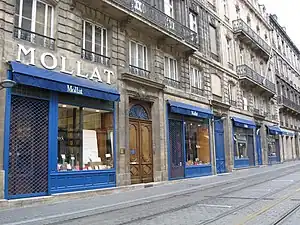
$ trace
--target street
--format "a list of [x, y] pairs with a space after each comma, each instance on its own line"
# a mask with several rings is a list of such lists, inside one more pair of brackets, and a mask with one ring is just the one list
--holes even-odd
[[252, 224], [267, 225], [271, 224], [298, 225], [300, 220], [300, 162], [290, 162], [282, 164], [236, 171], [230, 174], [186, 180], [158, 186], [141, 189], [101, 196], [92, 196], [88, 198], [65, 200], [21, 208], [0, 209], [0, 224], [7, 225], [26, 225], [57, 224], [70, 225], [83, 224], [96, 225], [100, 224], [111, 225], [119, 225], [123, 224], [134, 225], [152, 225], [191, 224], [196, 225], [212, 224], [219, 225]]

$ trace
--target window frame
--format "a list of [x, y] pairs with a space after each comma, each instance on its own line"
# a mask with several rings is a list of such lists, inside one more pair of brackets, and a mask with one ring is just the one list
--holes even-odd
[[[191, 72], [192, 70], [191, 79], [191, 87], [194, 88], [202, 90], [203, 88], [203, 77], [201, 71], [202, 73], [202, 71], [194, 66], [191, 66]], [[197, 82], [198, 86], [194, 85], [196, 84], [196, 81], [199, 81]], [[197, 77], [198, 79], [195, 78]], [[196, 74], [197, 72], [197, 76]]]
[[[105, 57], [108, 57], [108, 32], [106, 28], [104, 26], [100, 25], [97, 24], [84, 19], [82, 21], [82, 49], [85, 51], [90, 51], [85, 48], [86, 42], [86, 23], [89, 23], [92, 27], [92, 50], [91, 52], [93, 57], [93, 61], [95, 61], [95, 54]], [[95, 34], [96, 28], [101, 28], [101, 53], [99, 53], [95, 52], [96, 46], [96, 38]], [[103, 37], [103, 33], [104, 29], [106, 32], [105, 38], [106, 40], [105, 53], [104, 55]], [[84, 56], [83, 58], [85, 58]]]
[[[179, 82], [179, 77], [178, 64], [177, 60], [173, 57], [168, 55], [165, 55], [164, 58], [164, 77], [169, 78], [167, 79], [173, 80]], [[174, 67], [175, 71], [174, 71], [175, 76], [173, 78], [171, 75], [171, 69], [170, 60], [173, 60], [174, 62]], [[166, 63], [166, 59], [168, 59], [168, 75], [170, 76], [166, 76], [166, 70], [167, 72]]]
[[[47, 3], [47, 2], [39, 0], [32, 0], [31, 13], [31, 25], [30, 32], [38, 34], [43, 36], [46, 37], [54, 38], [54, 9], [53, 5]], [[37, 2], [39, 2], [45, 5], [45, 13], [44, 30], [43, 34], [36, 33], [36, 24]], [[23, 29], [22, 26], [23, 12], [24, 2], [23, 0], [19, 0], [20, 5], [19, 6], [19, 12], [14, 14], [18, 16], [17, 27], [21, 29]], [[51, 14], [50, 31], [50, 36], [47, 35], [47, 31], [48, 15], [48, 8], [51, 8], [52, 10]], [[19, 30], [18, 36], [22, 35], [21, 34], [21, 30]]]
[[[195, 32], [198, 33], [198, 27], [197, 16], [194, 12], [190, 11], [189, 10], [189, 15], [190, 29]], [[195, 25], [195, 29], [194, 27]]]
[[[148, 71], [148, 49], [146, 45], [136, 41], [132, 40], [130, 40], [129, 43], [129, 66], [132, 66], [143, 70]], [[138, 46], [141, 46], [143, 50], [142, 54], [143, 56], [143, 65], [146, 67], [140, 67], [138, 64], [139, 60], [138, 53]], [[135, 43], [136, 45], [136, 58], [135, 56], [136, 64], [138, 65], [134, 65], [132, 62], [131, 49], [132, 51], [132, 43]]]

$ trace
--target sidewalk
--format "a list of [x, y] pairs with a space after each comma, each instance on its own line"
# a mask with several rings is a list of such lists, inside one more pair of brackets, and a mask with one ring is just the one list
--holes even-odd
[[[81, 201], [84, 199], [93, 199], [100, 197], [108, 196], [108, 203], [111, 204], [109, 196], [117, 196], [119, 202], [122, 201], [132, 201], [133, 192], [135, 199], [141, 199], [145, 200], [145, 196], [149, 197], [158, 197], [170, 194], [180, 194], [181, 190], [189, 190], [213, 187], [223, 184], [230, 183], [237, 180], [255, 176], [261, 174], [280, 169], [292, 167], [296, 165], [300, 165], [300, 161], [295, 161], [293, 162], [289, 162], [282, 164], [278, 164], [270, 166], [264, 166], [240, 170], [235, 170], [231, 173], [229, 173], [211, 176], [195, 178], [170, 181], [156, 182], [144, 184], [131, 185], [112, 188], [66, 193], [49, 196], [12, 200], [0, 200], [0, 209], [15, 208], [57, 203], [78, 199]], [[106, 202], [101, 199], [102, 205]]]

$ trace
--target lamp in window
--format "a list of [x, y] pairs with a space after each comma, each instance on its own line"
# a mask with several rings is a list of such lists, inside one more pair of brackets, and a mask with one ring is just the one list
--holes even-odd
[[12, 80], [8, 79], [3, 79], [5, 80], [0, 81], [0, 90], [6, 88], [13, 88], [16, 84], [16, 82]]

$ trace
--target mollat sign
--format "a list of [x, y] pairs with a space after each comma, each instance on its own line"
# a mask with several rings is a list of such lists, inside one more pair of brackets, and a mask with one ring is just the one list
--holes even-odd
[[[107, 77], [106, 82], [107, 84], [111, 84], [111, 76], [114, 76], [113, 71], [105, 69], [102, 69], [101, 74], [97, 66], [95, 66], [91, 72], [92, 73], [85, 74], [82, 72], [82, 68], [83, 68], [82, 64], [79, 60], [75, 62], [77, 63], [70, 63], [70, 65], [74, 65], [76, 64], [76, 67], [71, 70], [67, 70], [66, 66], [67, 58], [63, 56], [62, 56], [58, 59], [56, 56], [51, 53], [47, 52], [41, 54], [40, 58], [40, 62], [42, 66], [46, 69], [51, 70], [56, 70], [58, 67], [58, 60], [60, 60], [61, 64], [60, 72], [74, 76], [75, 76], [103, 83], [102, 76], [104, 75]], [[30, 60], [28, 64], [33, 65], [35, 65], [35, 48], [28, 48], [26, 49], [23, 45], [19, 44], [18, 45], [18, 53], [16, 61], [21, 62], [21, 56], [28, 56]], [[81, 94], [82, 90], [76, 86], [68, 85], [68, 92], [79, 94]], [[51, 59], [49, 60], [46, 59]]]

